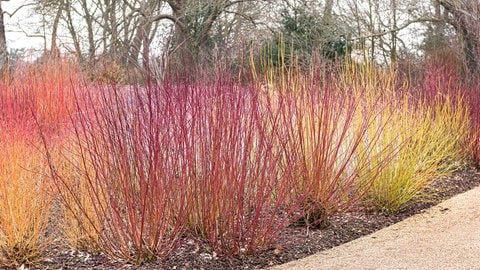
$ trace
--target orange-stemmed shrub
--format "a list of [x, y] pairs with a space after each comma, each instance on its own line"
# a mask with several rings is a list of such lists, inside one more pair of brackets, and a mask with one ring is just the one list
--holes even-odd
[[48, 168], [42, 153], [37, 150], [36, 144], [31, 133], [22, 129], [18, 126], [13, 127], [4, 123], [0, 123], [0, 147], [2, 151], [0, 162], [0, 265], [11, 267], [34, 264], [40, 261], [44, 255], [45, 248], [51, 243], [52, 229], [48, 227], [51, 216], [52, 188], [52, 182], [48, 176]]

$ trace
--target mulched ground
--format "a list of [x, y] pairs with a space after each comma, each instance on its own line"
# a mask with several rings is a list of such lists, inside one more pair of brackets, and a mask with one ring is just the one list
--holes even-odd
[[327, 228], [315, 230], [308, 230], [304, 227], [289, 227], [282, 232], [275, 248], [258, 254], [239, 256], [227, 259], [219, 258], [207, 251], [206, 246], [193, 240], [186, 240], [167, 261], [138, 266], [111, 262], [106, 258], [100, 255], [93, 255], [64, 249], [56, 247], [51, 248], [50, 255], [37, 269], [137, 269], [141, 270], [158, 269], [250, 269], [260, 269], [302, 258], [320, 251], [334, 247], [371, 233], [407, 218], [457, 194], [462, 193], [480, 185], [480, 171], [472, 168], [467, 168], [448, 177], [443, 177], [432, 182], [422, 195], [399, 213], [394, 215], [372, 213], [359, 208], [330, 218], [330, 224]]

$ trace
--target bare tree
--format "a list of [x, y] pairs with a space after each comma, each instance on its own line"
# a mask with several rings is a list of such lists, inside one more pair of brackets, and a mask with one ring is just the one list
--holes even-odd
[[355, 0], [347, 0], [342, 4], [346, 7], [346, 11], [340, 15], [352, 29], [352, 38], [356, 43], [357, 48], [362, 54], [365, 61], [373, 61], [382, 59], [382, 62], [388, 63], [396, 62], [398, 57], [398, 51], [406, 49], [406, 44], [399, 32], [415, 23], [425, 20], [424, 17], [416, 17], [411, 14], [413, 10], [418, 9], [418, 5], [412, 1], [386, 0], [375, 1], [369, 0], [365, 3], [361, 3]]
[[460, 36], [462, 41], [463, 50], [466, 66], [470, 73], [474, 74], [480, 72], [479, 48], [480, 50], [480, 2], [477, 0], [436, 0], [447, 12], [446, 21], [452, 25]]
[[[247, 5], [253, 6], [254, 8], [258, 8], [258, 4], [269, 2], [258, 0], [208, 0], [204, 1], [196, 0], [168, 0], [167, 2], [172, 11], [172, 14], [163, 14], [157, 18], [168, 19], [172, 21], [174, 25], [172, 48], [179, 55], [194, 62], [209, 55], [213, 46], [208, 44], [212, 42], [212, 31], [218, 26], [217, 30], [226, 27], [232, 29], [233, 25], [228, 22], [231, 21], [241, 22], [240, 18], [244, 18], [243, 22], [249, 21], [253, 24], [255, 19], [247, 14], [252, 9], [247, 9]], [[220, 32], [225, 33], [231, 31], [224, 28]], [[223, 17], [223, 25], [218, 25], [222, 20]]]
[[5, 15], [8, 15], [9, 17], [13, 17], [17, 12], [24, 8], [28, 6], [33, 5], [33, 3], [27, 1], [22, 3], [14, 10], [10, 12], [5, 11], [3, 8], [2, 3], [10, 0], [0, 0], [0, 71], [4, 71], [4, 70], [8, 64], [8, 50], [6, 37], [5, 24]]
[[[242, 39], [246, 41], [255, 37], [255, 29], [260, 25], [266, 26], [264, 15], [270, 0], [159, 0], [155, 1], [143, 0], [36, 0], [39, 5], [37, 11], [43, 11], [48, 7], [48, 16], [52, 17], [49, 33], [51, 33], [51, 51], [58, 51], [60, 37], [57, 33], [61, 31], [69, 33], [69, 40], [61, 42], [63, 49], [70, 49], [81, 62], [95, 63], [96, 58], [103, 57], [124, 65], [137, 65], [139, 59], [148, 60], [154, 40], [158, 41], [165, 40], [168, 45], [163, 51], [168, 51], [170, 58], [185, 59], [191, 63], [211, 58], [217, 51], [229, 52], [228, 48], [232, 48], [239, 45]], [[165, 28], [170, 26], [170, 31], [158, 31]]]

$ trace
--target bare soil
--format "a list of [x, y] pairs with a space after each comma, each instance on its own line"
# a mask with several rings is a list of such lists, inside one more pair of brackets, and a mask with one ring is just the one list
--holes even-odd
[[455, 195], [462, 193], [480, 185], [480, 171], [472, 168], [466, 168], [449, 176], [434, 180], [416, 200], [412, 202], [398, 213], [394, 214], [385, 214], [375, 213], [361, 207], [331, 217], [329, 226], [325, 228], [312, 230], [305, 227], [289, 227], [282, 231], [275, 247], [260, 253], [249, 255], [244, 255], [228, 258], [220, 258], [210, 252], [207, 245], [192, 239], [186, 239], [166, 261], [152, 263], [139, 266], [110, 261], [105, 256], [88, 254], [53, 245], [49, 251], [49, 256], [39, 265], [34, 268], [41, 269], [140, 269], [144, 270], [155, 269], [260, 269], [284, 263], [311, 255], [320, 251], [334, 247], [369, 234], [421, 212], [430, 207]]

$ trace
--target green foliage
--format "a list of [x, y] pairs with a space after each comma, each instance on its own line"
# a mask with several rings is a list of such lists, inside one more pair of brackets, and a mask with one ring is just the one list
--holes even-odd
[[214, 47], [214, 41], [212, 37], [208, 35], [205, 35], [205, 28], [208, 20], [218, 12], [215, 6], [211, 3], [207, 3], [199, 2], [198, 4], [188, 10], [185, 15], [185, 21], [186, 21], [190, 36], [193, 40], [192, 45], [192, 49], [195, 50], [192, 54], [197, 55], [200, 49], [199, 47], [202, 42], [208, 47]]
[[308, 10], [304, 7], [294, 7], [296, 8], [282, 10], [281, 14], [282, 20], [281, 19], [282, 26], [277, 36], [265, 44], [263, 51], [263, 57], [269, 58], [274, 66], [278, 66], [282, 64], [289, 66], [295, 61], [299, 61], [300, 66], [308, 66], [310, 61], [314, 55], [321, 55], [324, 59], [335, 60], [343, 58], [348, 52], [350, 45], [340, 24], [324, 20], [320, 14]]

